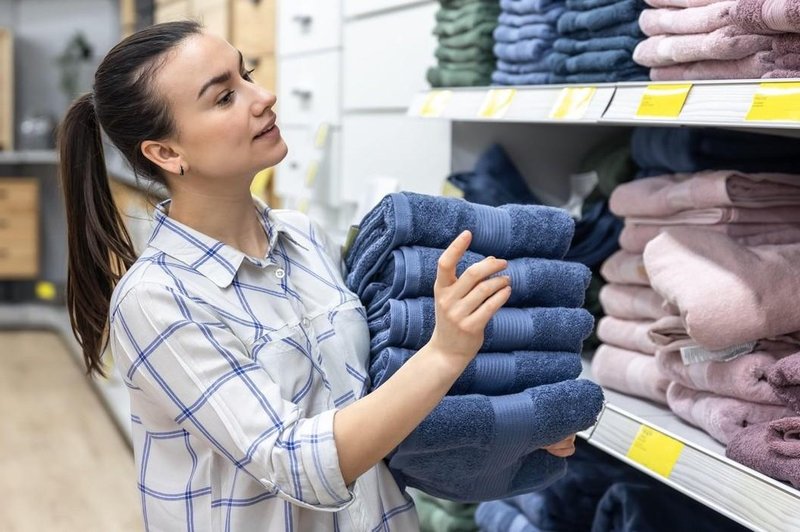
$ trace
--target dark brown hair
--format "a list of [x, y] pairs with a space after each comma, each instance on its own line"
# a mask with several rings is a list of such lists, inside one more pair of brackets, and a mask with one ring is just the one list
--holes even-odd
[[199, 33], [202, 28], [197, 22], [183, 21], [154, 25], [134, 34], [117, 44], [105, 57], [95, 73], [93, 91], [78, 98], [69, 108], [59, 130], [60, 170], [67, 215], [68, 249], [67, 303], [73, 332], [81, 346], [88, 373], [104, 374], [100, 360], [107, 342], [107, 325], [110, 301], [115, 284], [136, 259], [130, 237], [112, 198], [105, 162], [101, 134], [102, 130], [129, 163], [137, 176], [141, 175], [162, 184], [166, 184], [158, 166], [143, 156], [140, 149], [142, 141], [167, 139], [175, 133], [175, 126], [167, 104], [154, 90], [154, 78], [167, 53], [189, 36]]

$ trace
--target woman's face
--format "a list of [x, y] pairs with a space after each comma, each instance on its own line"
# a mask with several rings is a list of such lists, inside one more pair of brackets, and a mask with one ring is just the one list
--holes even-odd
[[276, 124], [275, 96], [252, 82], [239, 52], [222, 38], [206, 33], [202, 33], [188, 38], [169, 55], [157, 75], [156, 81], [159, 91], [167, 100], [177, 127], [177, 135], [167, 143], [184, 161], [191, 175], [212, 183], [230, 186], [230, 180], [240, 178], [248, 182], [259, 170], [276, 165], [286, 156], [287, 147]]

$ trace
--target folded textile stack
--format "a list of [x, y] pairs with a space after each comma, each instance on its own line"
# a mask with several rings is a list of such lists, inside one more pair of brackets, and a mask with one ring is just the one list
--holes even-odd
[[800, 7], [795, 0], [738, 0], [732, 10], [731, 15], [732, 22], [740, 29], [754, 34], [771, 36], [772, 44], [770, 53], [764, 54], [769, 56], [768, 66], [761, 75], [752, 77], [775, 78], [795, 78], [800, 77]]
[[581, 306], [591, 273], [583, 265], [561, 261], [572, 237], [574, 224], [565, 211], [548, 207], [513, 205], [494, 208], [451, 198], [399, 193], [387, 196], [364, 219], [346, 261], [348, 286], [357, 293], [366, 307], [372, 340], [370, 370], [373, 388], [381, 385], [430, 339], [435, 323], [433, 291], [438, 259], [446, 246], [465, 228], [473, 232], [471, 248], [457, 267], [459, 273], [488, 254], [510, 260], [505, 274], [512, 276], [512, 293], [509, 303], [491, 319], [485, 330], [485, 340], [480, 353], [451, 388], [447, 396], [390, 456], [387, 462], [401, 484], [421, 489], [430, 495], [465, 502], [485, 500], [538, 490], [564, 474], [565, 462], [540, 448], [592, 425], [602, 406], [602, 391], [592, 382], [576, 379], [581, 370], [580, 348], [593, 326], [593, 319]]
[[441, 7], [436, 14], [436, 24], [433, 32], [439, 41], [435, 52], [438, 65], [430, 68], [427, 73], [428, 82], [434, 87], [449, 86], [488, 86], [495, 67], [495, 58], [492, 51], [494, 43], [492, 35], [497, 25], [497, 21], [500, 10], [496, 1], [478, 0], [440, 0]]
[[408, 492], [413, 498], [420, 521], [420, 532], [478, 532], [478, 527], [474, 518], [477, 505], [450, 501], [433, 497], [421, 491], [410, 488]]
[[632, 57], [634, 49], [643, 36], [638, 24], [638, 18], [645, 4], [640, 0], [566, 0], [567, 11], [559, 18], [557, 25], [558, 37], [553, 46], [555, 51], [552, 60], [554, 74], [552, 81], [558, 83], [590, 83], [647, 80], [647, 70], [634, 62]]
[[494, 34], [495, 43], [494, 52], [497, 57], [497, 67], [492, 76], [492, 83], [499, 85], [525, 85], [546, 84], [551, 82], [553, 66], [552, 62], [553, 44], [557, 37], [556, 23], [565, 10], [563, 0], [500, 0], [501, 11]]

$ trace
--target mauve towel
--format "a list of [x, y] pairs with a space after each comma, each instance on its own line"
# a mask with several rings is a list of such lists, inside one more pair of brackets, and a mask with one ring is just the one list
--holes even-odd
[[783, 70], [780, 69], [776, 70], [772, 70], [762, 76], [762, 79], [795, 79], [800, 78], [800, 70]]
[[595, 352], [591, 365], [593, 378], [600, 385], [626, 394], [649, 399], [662, 404], [666, 404], [666, 391], [670, 381], [659, 373], [654, 356], [603, 344]]
[[700, 7], [680, 9], [673, 8], [651, 9], [646, 9], [640, 14], [639, 23], [644, 34], [648, 36], [671, 34], [683, 35], [688, 34], [709, 33], [731, 24], [730, 17], [730, 11], [737, 1], [729, 0]]
[[789, 482], [796, 488], [800, 489], [800, 417], [785, 417], [785, 418], [743, 428], [736, 436], [731, 439], [726, 450], [726, 456], [744, 465], [780, 481]]
[[498, 18], [498, 23], [505, 26], [520, 27], [532, 24], [540, 24], [544, 23], [554, 25], [565, 10], [564, 5], [554, 4], [543, 11], [520, 15], [504, 11], [501, 12]]
[[800, 413], [800, 353], [785, 358], [776, 363], [774, 367], [770, 370], [767, 377], [769, 383], [777, 395], [786, 404], [793, 408], [795, 412]]
[[795, 54], [800, 54], [800, 34], [782, 34], [774, 37], [773, 44], [773, 50], [780, 55]]
[[[717, 224], [702, 226], [702, 230], [716, 232], [728, 235], [740, 244], [751, 246], [774, 244], [783, 244], [800, 243], [800, 225], [782, 224]], [[619, 240], [620, 247], [627, 252], [641, 254], [649, 242], [669, 227], [641, 224], [626, 223], [620, 235]], [[690, 229], [698, 226], [671, 226]]]
[[671, 410], [682, 419], [702, 429], [718, 441], [727, 445], [735, 435], [748, 426], [773, 420], [792, 415], [792, 411], [784, 406], [768, 405], [722, 396], [708, 392], [697, 391], [683, 386], [676, 382], [672, 382], [667, 390], [667, 401]]
[[541, 529], [532, 525], [522, 513], [514, 506], [502, 500], [495, 500], [481, 503], [475, 513], [475, 522], [480, 528], [480, 532], [540, 532]]
[[557, 25], [559, 34], [566, 36], [583, 31], [596, 31], [622, 23], [637, 19], [645, 4], [639, 0], [621, 0], [612, 4], [585, 11], [566, 11], [559, 19]]
[[[491, 396], [517, 393], [532, 387], [577, 378], [581, 371], [580, 355], [576, 353], [521, 351], [514, 351], [505, 353], [481, 353], [473, 359], [449, 390], [448, 395], [482, 394]], [[391, 377], [416, 352], [406, 349], [391, 347], [383, 350], [370, 361], [369, 371], [373, 389], [379, 387]]]
[[[729, 79], [758, 79], [766, 76], [775, 69], [774, 58], [774, 53], [770, 51], [765, 51], [737, 60], [717, 60], [701, 61], [693, 63], [685, 63], [671, 66], [654, 68], [650, 70], [650, 78], [654, 81], [710, 80]], [[778, 75], [774, 77], [797, 77], [793, 75]]]
[[651, 241], [644, 250], [645, 265], [653, 288], [679, 311], [689, 335], [704, 347], [715, 350], [763, 338], [769, 338], [800, 332], [800, 309], [795, 296], [800, 292], [800, 244], [758, 246], [746, 247], [726, 235], [709, 231], [680, 228], [669, 228]]
[[605, 316], [598, 321], [597, 330], [597, 336], [600, 341], [615, 347], [621, 348], [650, 355], [654, 355], [659, 346], [653, 342], [649, 335], [649, 330], [654, 320], [625, 320], [609, 316]]
[[800, 4], [795, 0], [739, 0], [731, 15], [735, 24], [751, 32], [767, 34], [784, 32], [791, 33], [800, 33]]
[[650, 287], [630, 285], [607, 284], [600, 289], [599, 299], [605, 314], [622, 319], [635, 320], [655, 320], [673, 314], [671, 310], [665, 303], [664, 299]]
[[612, 194], [609, 203], [612, 213], [622, 217], [669, 217], [686, 210], [731, 207], [759, 208], [800, 205], [800, 175], [762, 173], [758, 174], [747, 174], [726, 170], [700, 172], [692, 174], [673, 174], [635, 180], [618, 186]]
[[700, 7], [728, 0], [644, 0], [648, 5], [655, 8], [689, 8]]
[[682, 211], [665, 217], [631, 216], [626, 218], [626, 223], [635, 224], [665, 226], [688, 225], [697, 225], [701, 226], [723, 224], [800, 224], [800, 209], [797, 205], [786, 207], [754, 208], [734, 207], [723, 207], [689, 210]]
[[633, 53], [633, 58], [636, 63], [648, 67], [661, 67], [707, 60], [735, 60], [745, 58], [758, 52], [772, 50], [772, 38], [768, 36], [751, 34], [735, 26], [729, 25], [706, 34], [682, 35], [659, 35], [647, 38], [638, 45]]
[[609, 283], [638, 285], [650, 287], [649, 279], [646, 271], [641, 253], [633, 253], [623, 250], [619, 250], [608, 258], [601, 267], [600, 272], [601, 276]]
[[800, 53], [792, 53], [776, 57], [775, 62], [776, 68], [784, 70], [791, 70], [795, 71], [800, 70]]
[[729, 361], [712, 361], [689, 364], [684, 364], [679, 350], [667, 349], [657, 350], [656, 359], [659, 369], [668, 379], [695, 390], [711, 392], [720, 395], [766, 404], [783, 405], [783, 401], [778, 396], [767, 381], [767, 374], [775, 365], [782, 358], [798, 351], [798, 347], [794, 345], [768, 342], [757, 351], [737, 357]]
[[569, 248], [574, 231], [574, 222], [565, 210], [540, 206], [509, 205], [497, 208], [469, 203], [455, 198], [437, 197], [405, 192], [387, 195], [362, 221], [359, 232], [345, 261], [348, 269], [347, 282], [349, 289], [360, 294], [394, 248], [406, 245], [422, 245], [444, 249], [465, 229], [471, 229], [473, 236], [470, 248], [474, 252], [509, 259], [521, 257], [562, 258]]

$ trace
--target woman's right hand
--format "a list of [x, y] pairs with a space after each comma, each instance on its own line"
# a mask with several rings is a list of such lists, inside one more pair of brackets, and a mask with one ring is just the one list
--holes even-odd
[[470, 244], [472, 236], [469, 231], [463, 231], [448, 247], [439, 258], [436, 282], [434, 287], [436, 323], [429, 345], [452, 358], [465, 366], [474, 358], [484, 341], [484, 330], [488, 322], [507, 301], [511, 294], [510, 279], [506, 276], [489, 277], [505, 269], [507, 265], [507, 260], [488, 257], [466, 269], [459, 278], [456, 274], [456, 267]]

